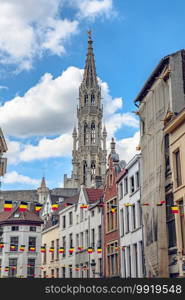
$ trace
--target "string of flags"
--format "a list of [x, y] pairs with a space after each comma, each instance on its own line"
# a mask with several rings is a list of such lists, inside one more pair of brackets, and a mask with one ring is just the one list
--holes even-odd
[[[169, 205], [165, 202], [167, 201], [160, 201], [159, 203], [155, 204], [153, 204], [146, 202], [139, 204], [142, 206], [163, 206], [163, 204], [167, 204], [165, 205], [171, 207], [171, 212], [174, 213], [178, 213], [179, 211], [179, 206], [185, 206], [183, 205]], [[14, 208], [13, 207], [12, 201], [7, 201], [7, 199], [4, 203], [4, 211], [10, 211]], [[28, 203], [23, 201], [21, 201], [19, 205], [19, 211], [21, 212], [25, 212], [28, 208]], [[111, 211], [113, 214], [117, 212], [118, 205], [113, 205], [113, 203], [110, 207]], [[39, 203], [36, 203], [35, 206], [35, 211], [38, 212], [42, 209], [43, 205]], [[59, 204], [55, 203], [54, 202], [51, 207], [53, 211], [55, 211], [59, 209]], [[79, 203], [81, 209], [86, 209], [90, 207], [92, 205], [90, 204], [81, 204]], [[132, 206], [135, 204], [133, 203], [124, 203], [123, 206], [128, 207]], [[106, 203], [99, 203], [98, 206], [100, 207], [104, 207], [108, 204]], [[65, 203], [64, 206], [69, 206], [73, 205], [73, 203]]]

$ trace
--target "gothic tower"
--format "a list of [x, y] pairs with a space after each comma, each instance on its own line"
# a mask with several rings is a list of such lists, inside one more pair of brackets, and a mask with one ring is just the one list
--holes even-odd
[[91, 32], [88, 32], [88, 46], [85, 66], [83, 78], [82, 82], [79, 88], [79, 106], [77, 107], [78, 129], [74, 128], [73, 135], [73, 144], [72, 159], [73, 169], [71, 178], [67, 178], [66, 173], [64, 176], [64, 187], [68, 188], [79, 188], [83, 183], [86, 187], [99, 186], [104, 182], [106, 169], [106, 158], [107, 154], [106, 147], [106, 141], [107, 133], [105, 127], [102, 132], [102, 124], [103, 108], [101, 102], [101, 89], [98, 83], [93, 52]]

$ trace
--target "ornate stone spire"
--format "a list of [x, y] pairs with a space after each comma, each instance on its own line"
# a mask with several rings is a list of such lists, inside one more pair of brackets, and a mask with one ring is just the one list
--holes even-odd
[[88, 88], [96, 87], [98, 85], [96, 71], [95, 63], [94, 59], [93, 46], [92, 48], [93, 41], [91, 37], [91, 31], [88, 31], [88, 46], [86, 60], [82, 84], [86, 86]]
[[116, 153], [115, 148], [115, 144], [116, 144], [114, 140], [114, 138], [112, 138], [111, 145], [111, 152], [112, 154]]

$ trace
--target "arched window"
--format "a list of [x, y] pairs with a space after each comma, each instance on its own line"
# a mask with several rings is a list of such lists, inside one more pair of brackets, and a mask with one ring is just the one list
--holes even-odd
[[87, 145], [88, 143], [88, 126], [86, 122], [84, 125], [84, 145]]
[[95, 126], [94, 121], [91, 125], [91, 143], [94, 144], [95, 144]]
[[87, 172], [87, 165], [86, 161], [84, 161], [83, 166], [83, 180], [84, 186], [86, 184]]
[[84, 96], [84, 104], [87, 105], [88, 103], [88, 95], [86, 93]]
[[95, 103], [95, 97], [93, 93], [91, 95], [91, 105], [94, 105]]
[[91, 164], [91, 179], [92, 179], [94, 175], [95, 177], [96, 172], [96, 168], [95, 161], [92, 161]]

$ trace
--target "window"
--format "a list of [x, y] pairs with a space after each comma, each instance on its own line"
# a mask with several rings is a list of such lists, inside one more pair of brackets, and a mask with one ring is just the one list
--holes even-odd
[[18, 245], [19, 241], [18, 236], [14, 236], [10, 237], [10, 245], [16, 246], [15, 247], [14, 251], [18, 251]]
[[102, 228], [100, 224], [98, 227], [98, 245], [96, 246], [101, 247], [102, 245]]
[[84, 244], [83, 239], [83, 232], [81, 232], [80, 235], [80, 245], [83, 249]]
[[56, 239], [56, 260], [59, 260], [59, 250], [58, 252], [59, 248], [59, 239]]
[[174, 153], [175, 157], [175, 165], [176, 181], [176, 187], [180, 187], [178, 186], [182, 185], [181, 169], [180, 153], [180, 150], [179, 149]]
[[95, 124], [94, 121], [91, 125], [91, 144], [95, 144]]
[[59, 278], [59, 268], [56, 268], [56, 278]]
[[91, 164], [91, 181], [93, 179], [96, 173], [96, 166], [94, 161], [92, 161]]
[[126, 221], [126, 233], [128, 233], [130, 229], [128, 228], [130, 227], [129, 224], [129, 207], [126, 206], [125, 209], [126, 215], [125, 213]]
[[66, 216], [63, 216], [62, 220], [63, 228], [64, 230], [66, 227]]
[[32, 247], [36, 248], [36, 237], [29, 237], [29, 243], [28, 248], [29, 250], [31, 246]]
[[134, 176], [131, 176], [130, 179], [130, 193], [133, 193], [134, 191]]
[[27, 277], [29, 278], [34, 277], [35, 273], [35, 259], [29, 258], [28, 257], [27, 272]]
[[170, 165], [169, 150], [169, 134], [166, 134], [164, 140], [165, 156], [165, 174], [167, 177], [169, 170], [170, 172]]
[[73, 274], [72, 265], [69, 265], [69, 278], [72, 278], [73, 276]]
[[77, 263], [76, 268], [75, 278], [79, 278], [79, 265]]
[[92, 209], [91, 212], [91, 217], [94, 217], [94, 209]]
[[56, 277], [54, 275], [54, 269], [51, 269], [51, 278], [52, 278]]
[[119, 185], [119, 199], [122, 199], [123, 197], [123, 185], [122, 181]]
[[99, 269], [99, 276], [102, 276], [103, 272], [102, 258], [100, 258], [98, 259]]
[[184, 204], [182, 199], [178, 204], [179, 204], [180, 216], [180, 236], [182, 244], [183, 254], [185, 254], [185, 226], [184, 211]]
[[124, 194], [125, 196], [128, 192], [128, 177], [124, 178]]
[[136, 188], [137, 190], [140, 186], [140, 180], [139, 175], [139, 171], [137, 171], [136, 174]]
[[85, 245], [87, 249], [89, 245], [89, 239], [88, 230], [86, 230], [85, 233]]
[[168, 237], [168, 246], [169, 248], [177, 246], [176, 245], [176, 234], [175, 223], [175, 219], [174, 215], [171, 211], [171, 206], [175, 205], [174, 204], [173, 199], [173, 195], [172, 193], [168, 193], [170, 194], [166, 195], [166, 202], [168, 205], [166, 207], [166, 214]]
[[131, 259], [130, 246], [127, 246], [126, 249], [126, 259], [127, 263], [126, 268], [126, 276], [127, 278], [131, 276]]
[[47, 278], [47, 274], [46, 271], [43, 271], [43, 278]]
[[86, 122], [84, 125], [84, 145], [87, 145], [88, 143], [88, 126]]
[[43, 254], [43, 264], [46, 264], [47, 254], [47, 245], [45, 243], [44, 246], [46, 250]]
[[9, 261], [9, 271], [8, 276], [11, 277], [16, 277], [17, 273], [17, 258], [10, 258]]
[[91, 105], [94, 105], [95, 103], [95, 97], [93, 93], [91, 95]]
[[66, 255], [66, 237], [64, 235], [62, 239], [64, 251], [63, 256], [64, 258]]
[[122, 258], [122, 269], [121, 267], [122, 271], [122, 277], [125, 278], [126, 278], [126, 258], [125, 251], [123, 251], [121, 252]]
[[[54, 261], [54, 252], [55, 251], [51, 252], [51, 261]], [[51, 241], [51, 248], [54, 248], [54, 241], [55, 240]]]
[[136, 227], [136, 214], [135, 209], [135, 205], [134, 203], [131, 207], [132, 211], [132, 229], [134, 230]]
[[[73, 235], [72, 232], [69, 236], [69, 248], [73, 248]], [[73, 253], [70, 253], [71, 256]]]
[[87, 165], [86, 161], [84, 161], [83, 166], [83, 180], [84, 186], [86, 184], [87, 172]]
[[88, 102], [88, 95], [86, 93], [84, 96], [84, 104], [86, 105]]
[[36, 227], [34, 226], [30, 226], [30, 231], [32, 232], [36, 232]]
[[76, 234], [76, 247], [78, 248], [80, 246], [79, 243], [79, 234]]
[[80, 223], [79, 222], [79, 215], [77, 215], [76, 218], [76, 224]]
[[120, 211], [120, 226], [121, 236], [124, 236], [124, 211], [123, 207]]
[[117, 248], [118, 246], [118, 242], [116, 241], [107, 245], [107, 255], [108, 271], [108, 277], [112, 277], [120, 275], [118, 273], [118, 269], [119, 271], [118, 264], [118, 252]]
[[72, 212], [69, 212], [69, 225], [71, 226], [73, 223], [73, 216]]
[[[117, 201], [118, 200], [114, 199], [107, 202], [107, 230], [108, 232], [114, 230], [118, 229], [117, 228], [117, 220], [118, 216], [117, 211]], [[112, 210], [114, 207], [115, 211], [113, 212]]]
[[135, 262], [135, 272], [134, 277], [138, 277], [138, 255], [137, 257], [138, 253], [137, 248], [137, 243], [136, 243], [132, 245], [134, 246], [133, 247]]
[[62, 267], [62, 278], [66, 278], [66, 268], [64, 267]]
[[19, 231], [19, 226], [12, 226], [11, 229], [13, 231]]
[[91, 247], [93, 247], [94, 249], [95, 245], [95, 229], [93, 229], [95, 228], [91, 229]]
[[82, 209], [80, 209], [80, 222], [82, 222], [84, 217], [84, 210]]

